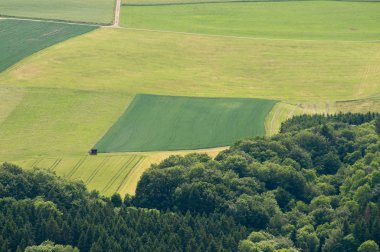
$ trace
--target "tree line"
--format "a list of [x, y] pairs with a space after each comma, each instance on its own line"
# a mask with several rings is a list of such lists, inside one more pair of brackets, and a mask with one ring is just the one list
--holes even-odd
[[376, 114], [348, 114], [329, 116], [316, 115], [295, 117], [283, 124], [281, 133], [271, 138], [256, 138], [239, 141], [229, 149], [222, 152], [213, 160], [206, 155], [191, 154], [184, 157], [173, 156], [154, 166], [142, 176], [136, 191], [136, 195], [132, 200], [135, 206], [183, 213], [189, 211], [193, 214], [203, 214], [220, 213], [234, 218], [236, 222], [245, 226], [253, 233], [239, 245], [240, 251], [357, 251], [364, 242], [364, 247], [371, 245], [376, 249], [380, 241], [380, 156], [379, 119]]
[[95, 191], [88, 192], [83, 182], [74, 182], [58, 177], [50, 171], [36, 169], [27, 171], [8, 163], [0, 165], [0, 251], [147, 251], [305, 251], [309, 252], [330, 251], [379, 251], [380, 232], [380, 120], [376, 114], [342, 114], [334, 116], [300, 116], [285, 122], [279, 134], [270, 138], [254, 138], [239, 141], [213, 159], [204, 154], [191, 154], [184, 156], [172, 156], [146, 171], [138, 184], [135, 197], [116, 194], [108, 198]]

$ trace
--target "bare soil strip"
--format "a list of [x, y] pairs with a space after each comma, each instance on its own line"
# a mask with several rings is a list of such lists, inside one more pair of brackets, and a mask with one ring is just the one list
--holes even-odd
[[119, 27], [120, 17], [121, 1], [122, 0], [116, 0], [115, 13], [114, 22], [112, 26], [113, 27]]

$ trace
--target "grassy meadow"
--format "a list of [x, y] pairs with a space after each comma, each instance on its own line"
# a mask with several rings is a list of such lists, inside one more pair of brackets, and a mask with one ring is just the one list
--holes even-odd
[[[96, 189], [108, 195], [115, 191], [133, 194], [139, 178], [152, 162], [158, 162], [172, 154], [182, 154], [192, 151], [156, 151], [163, 150], [201, 148], [227, 145], [241, 137], [276, 133], [282, 121], [294, 115], [304, 113], [319, 113], [380, 111], [380, 43], [373, 40], [380, 40], [380, 3], [327, 1], [180, 4], [186, 0], [141, 0], [127, 0], [122, 3], [141, 5], [169, 3], [175, 4], [158, 6], [123, 6], [122, 11], [122, 28], [116, 29], [42, 22], [0, 20], [0, 161], [11, 161], [29, 168], [42, 167], [56, 171], [60, 175], [75, 179], [83, 179], [91, 189]], [[80, 2], [35, 0], [32, 5], [16, 0], [0, 0], [0, 15], [66, 20], [81, 22], [110, 23], [113, 19], [114, 1], [95, 0]], [[87, 151], [95, 145], [102, 151], [154, 151], [88, 156]], [[272, 101], [261, 105], [254, 102], [258, 98], [281, 101], [274, 105]], [[216, 150], [198, 150], [215, 156]], [[259, 114], [259, 119], [253, 118], [251, 114]]]
[[0, 74], [0, 84], [18, 87], [36, 87], [125, 92], [132, 94], [142, 93], [189, 96], [222, 97], [263, 98], [287, 101], [293, 103], [314, 101], [319, 102], [365, 98], [380, 92], [380, 78], [378, 70], [380, 66], [380, 43], [361, 43], [329, 41], [294, 41], [230, 38], [198, 35], [102, 28], [92, 32], [51, 47], [18, 63], [10, 69]]
[[81, 25], [74, 25], [58, 23], [40, 22], [35, 22], [16, 20], [0, 20], [0, 72], [26, 57], [31, 55], [36, 52], [55, 44], [85, 33], [94, 30], [96, 27]]
[[119, 117], [128, 105], [132, 97], [125, 94], [98, 92], [93, 92], [77, 90], [51, 89], [5, 89], [0, 87], [4, 94], [10, 100], [15, 97], [14, 102], [4, 102], [5, 107], [0, 108], [3, 111], [7, 111], [7, 115], [0, 125], [0, 161], [23, 159], [30, 157], [72, 155], [84, 155]]
[[0, 0], [0, 16], [6, 16], [27, 18], [42, 19], [56, 20], [80, 22], [107, 24], [111, 24], [113, 20], [115, 1], [113, 0], [84, 0], [80, 1], [72, 0], [35, 0], [31, 1], [13, 0]]
[[285, 1], [283, 2], [250, 2], [228, 3], [188, 4], [160, 6], [126, 6], [122, 8], [121, 24], [125, 27], [209, 34], [219, 35], [242, 36], [263, 38], [329, 40], [380, 40], [380, 30], [378, 29], [380, 21], [380, 2], [370, 2], [366, 3], [360, 2], [318, 1]]
[[[299, 1], [314, 1], [312, 0], [242, 0], [189, 0], [122, 0], [122, 4], [125, 5], [139, 6], [154, 5], [170, 5], [191, 4], [214, 3], [221, 3], [242, 2], [278, 2]], [[380, 0], [347, 0], [348, 2], [352, 1], [353, 2], [377, 2]], [[347, 1], [345, 0], [324, 0], [327, 1]]]
[[245, 99], [231, 99], [180, 97], [145, 95], [137, 95], [129, 106], [128, 109], [95, 146], [101, 152], [149, 151], [197, 149], [226, 146], [244, 138], [265, 135], [264, 122], [266, 117], [276, 102], [269, 100]]

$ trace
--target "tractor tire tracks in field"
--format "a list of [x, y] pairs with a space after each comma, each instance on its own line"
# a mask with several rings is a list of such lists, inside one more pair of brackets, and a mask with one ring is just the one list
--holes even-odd
[[[126, 169], [130, 168], [130, 164], [134, 162], [136, 157], [138, 158], [140, 157], [134, 156], [133, 157], [127, 160], [125, 164], [120, 167], [120, 168], [115, 174], [109, 181], [103, 189], [102, 191], [103, 193], [108, 191], [115, 183], [117, 179], [121, 176], [122, 176], [123, 172]], [[119, 184], [118, 188], [120, 186]], [[129, 170], [128, 173], [130, 172]]]
[[118, 187], [116, 191], [119, 192], [126, 183], [129, 176], [141, 162], [144, 158], [141, 156], [130, 169], [125, 175], [121, 183]]

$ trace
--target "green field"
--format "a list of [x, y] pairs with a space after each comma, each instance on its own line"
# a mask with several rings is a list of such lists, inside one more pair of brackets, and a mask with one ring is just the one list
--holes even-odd
[[[139, 177], [151, 162], [157, 162], [174, 152], [115, 154], [103, 154], [98, 157], [86, 156], [89, 149], [95, 145], [102, 151], [143, 151], [202, 148], [229, 144], [242, 137], [254, 135], [253, 130], [266, 135], [275, 134], [283, 120], [300, 113], [333, 113], [339, 111], [380, 111], [380, 42], [370, 41], [379, 39], [379, 3], [295, 1], [289, 2], [229, 3], [151, 6], [124, 6], [122, 15], [123, 29], [100, 28], [88, 33], [96, 27], [40, 22], [0, 20], [0, 161], [13, 161], [29, 168], [36, 166], [53, 169], [62, 176], [84, 179], [91, 189], [96, 188], [108, 195], [114, 191], [133, 193]], [[274, 102], [268, 101], [265, 109], [260, 111], [260, 120], [253, 120], [248, 114], [257, 108], [255, 100], [241, 98], [258, 98], [279, 101], [270, 112]], [[245, 119], [239, 127], [225, 133], [226, 127], [234, 118]], [[125, 166], [131, 159], [143, 157], [134, 167]], [[98, 19], [101, 15], [87, 15], [85, 11], [82, 18]], [[138, 95], [132, 106], [128, 106], [135, 96], [140, 93], [163, 96]], [[0, 14], [4, 2], [0, 0]], [[259, 122], [259, 127], [248, 127]], [[142, 5], [150, 0], [141, 0]], [[77, 165], [84, 158], [83, 164]]]
[[151, 151], [164, 150], [179, 150], [209, 148], [229, 145], [242, 138], [265, 135], [264, 120], [276, 101], [252, 99], [229, 99], [207, 98], [180, 97], [145, 95], [137, 95], [126, 111], [95, 146], [101, 152]]
[[380, 93], [380, 78], [378, 70], [380, 66], [380, 43], [367, 43], [312, 41], [294, 41], [228, 38], [197, 35], [102, 28], [49, 48], [22, 61], [7, 71], [0, 74], [0, 84], [21, 87], [40, 87], [123, 92], [189, 96], [263, 98], [279, 100], [297, 104], [299, 102], [324, 102], [364, 98]]
[[380, 31], [379, 27], [380, 19], [380, 2], [350, 2], [328, 1], [288, 1], [282, 2], [219, 3], [158, 6], [126, 6], [122, 8], [122, 15], [121, 24], [125, 27], [197, 33], [265, 38], [329, 40], [380, 40]]
[[[278, 2], [299, 1], [314, 1], [312, 0], [122, 0], [122, 4], [125, 5], [139, 6], [144, 5], [142, 6], [149, 5], [166, 5], [185, 4], [189, 4], [210, 3], [214, 3], [212, 2], [219, 3], [240, 2]], [[324, 0], [327, 1], [339, 1], [346, 2], [344, 1], [351, 2], [377, 2], [380, 0]]]
[[5, 89], [0, 87], [1, 92], [10, 100], [14, 97], [15, 102], [4, 102], [4, 107], [0, 109], [8, 112], [6, 116], [0, 124], [0, 161], [15, 160], [42, 156], [49, 157], [77, 155], [84, 155], [108, 129], [117, 119], [129, 103], [132, 97], [125, 94], [58, 89]]
[[4, 16], [19, 17], [40, 19], [59, 20], [105, 24], [111, 24], [113, 20], [115, 1], [113, 0], [84, 0], [80, 1], [74, 0], [32, 0], [28, 1], [16, 0], [0, 0], [0, 16]]
[[[122, 0], [122, 4], [125, 5], [133, 5], [133, 6], [137, 5], [137, 6], [141, 5], [145, 6], [146, 5], [164, 5], [183, 4], [189, 4], [204, 3], [217, 2], [215, 3], [224, 2], [241, 2], [241, 0]], [[243, 2], [260, 1], [258, 2], [267, 1], [273, 1], [271, 0], [247, 0]], [[278, 0], [281, 1], [285, 1], [283, 0]]]
[[81, 25], [74, 25], [58, 23], [42, 22], [35, 22], [15, 20], [0, 20], [0, 72], [26, 57], [38, 51], [68, 39], [85, 33], [94, 30], [96, 27]]

